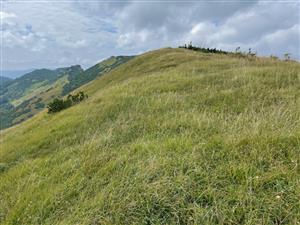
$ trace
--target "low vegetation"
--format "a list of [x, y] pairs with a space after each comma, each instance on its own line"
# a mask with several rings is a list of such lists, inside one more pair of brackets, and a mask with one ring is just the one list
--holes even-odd
[[54, 98], [54, 100], [49, 103], [47, 107], [48, 108], [48, 112], [49, 114], [58, 112], [62, 110], [70, 107], [73, 105], [77, 104], [82, 101], [88, 97], [85, 93], [81, 91], [73, 95], [71, 94], [68, 95], [66, 99]]
[[250, 57], [241, 58], [228, 54], [210, 54], [184, 49], [168, 49], [146, 52], [79, 89], [90, 96], [82, 102], [53, 115], [43, 112], [24, 122], [2, 132], [0, 154], [0, 225], [25, 224], [64, 225], [83, 224], [246, 224], [298, 224], [300, 216], [300, 148], [300, 117], [299, 104], [300, 66], [298, 62], [274, 60], [270, 58]]
[[212, 48], [208, 48], [193, 46], [191, 41], [188, 45], [186, 44], [183, 46], [179, 46], [179, 48], [182, 48], [190, 50], [197, 51], [203, 53], [207, 53], [224, 54], [229, 54], [233, 56], [246, 57], [254, 57], [258, 54], [257, 53], [252, 51], [252, 48], [250, 48], [249, 47], [248, 52], [242, 52], [240, 47], [237, 47], [235, 51], [236, 52], [225, 51], [220, 49]]
[[188, 45], [186, 44], [183, 46], [179, 46], [179, 48], [183, 48], [195, 51], [198, 51], [204, 53], [211, 53], [226, 54], [230, 53], [231, 52], [224, 51], [220, 49], [212, 48], [208, 48], [193, 46], [191, 41]]

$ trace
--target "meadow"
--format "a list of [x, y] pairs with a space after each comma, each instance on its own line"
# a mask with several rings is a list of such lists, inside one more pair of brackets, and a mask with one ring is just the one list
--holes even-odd
[[299, 224], [300, 220], [300, 77], [300, 63], [291, 61], [282, 61], [265, 57], [240, 57], [229, 55], [196, 52], [185, 49], [166, 48], [146, 53], [137, 57], [78, 89], [88, 94], [89, 98], [78, 104], [58, 113], [49, 115], [45, 110], [24, 122], [1, 132], [0, 153], [0, 224], [55, 224], [59, 225], [76, 224], [263, 224]]

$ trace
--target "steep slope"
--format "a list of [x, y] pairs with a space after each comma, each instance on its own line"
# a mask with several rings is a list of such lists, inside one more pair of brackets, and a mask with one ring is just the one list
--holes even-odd
[[53, 115], [42, 112], [21, 124], [3, 131], [1, 135], [0, 220], [2, 224], [209, 224], [297, 224], [300, 217], [299, 188], [300, 170], [299, 77], [300, 63], [278, 61], [265, 58], [242, 58], [213, 54], [204, 54], [182, 49], [162, 49], [138, 56], [127, 63], [80, 88], [91, 96], [82, 103]]

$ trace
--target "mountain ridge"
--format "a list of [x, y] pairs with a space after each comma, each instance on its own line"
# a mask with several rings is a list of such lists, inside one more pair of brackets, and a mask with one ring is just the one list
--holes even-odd
[[15, 79], [25, 74], [33, 71], [34, 70], [36, 69], [25, 69], [23, 70], [0, 70], [0, 71], [2, 75], [3, 76], [13, 79]]

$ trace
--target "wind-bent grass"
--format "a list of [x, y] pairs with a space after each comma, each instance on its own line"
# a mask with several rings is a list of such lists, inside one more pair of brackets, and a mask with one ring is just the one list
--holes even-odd
[[262, 58], [250, 59], [219, 55], [199, 53], [181, 49], [163, 49], [144, 54], [83, 87], [90, 97], [84, 102], [54, 115], [48, 115], [44, 112], [21, 124], [4, 131], [1, 138], [0, 224], [209, 224], [297, 224], [300, 220], [300, 157], [299, 63], [276, 61]]

